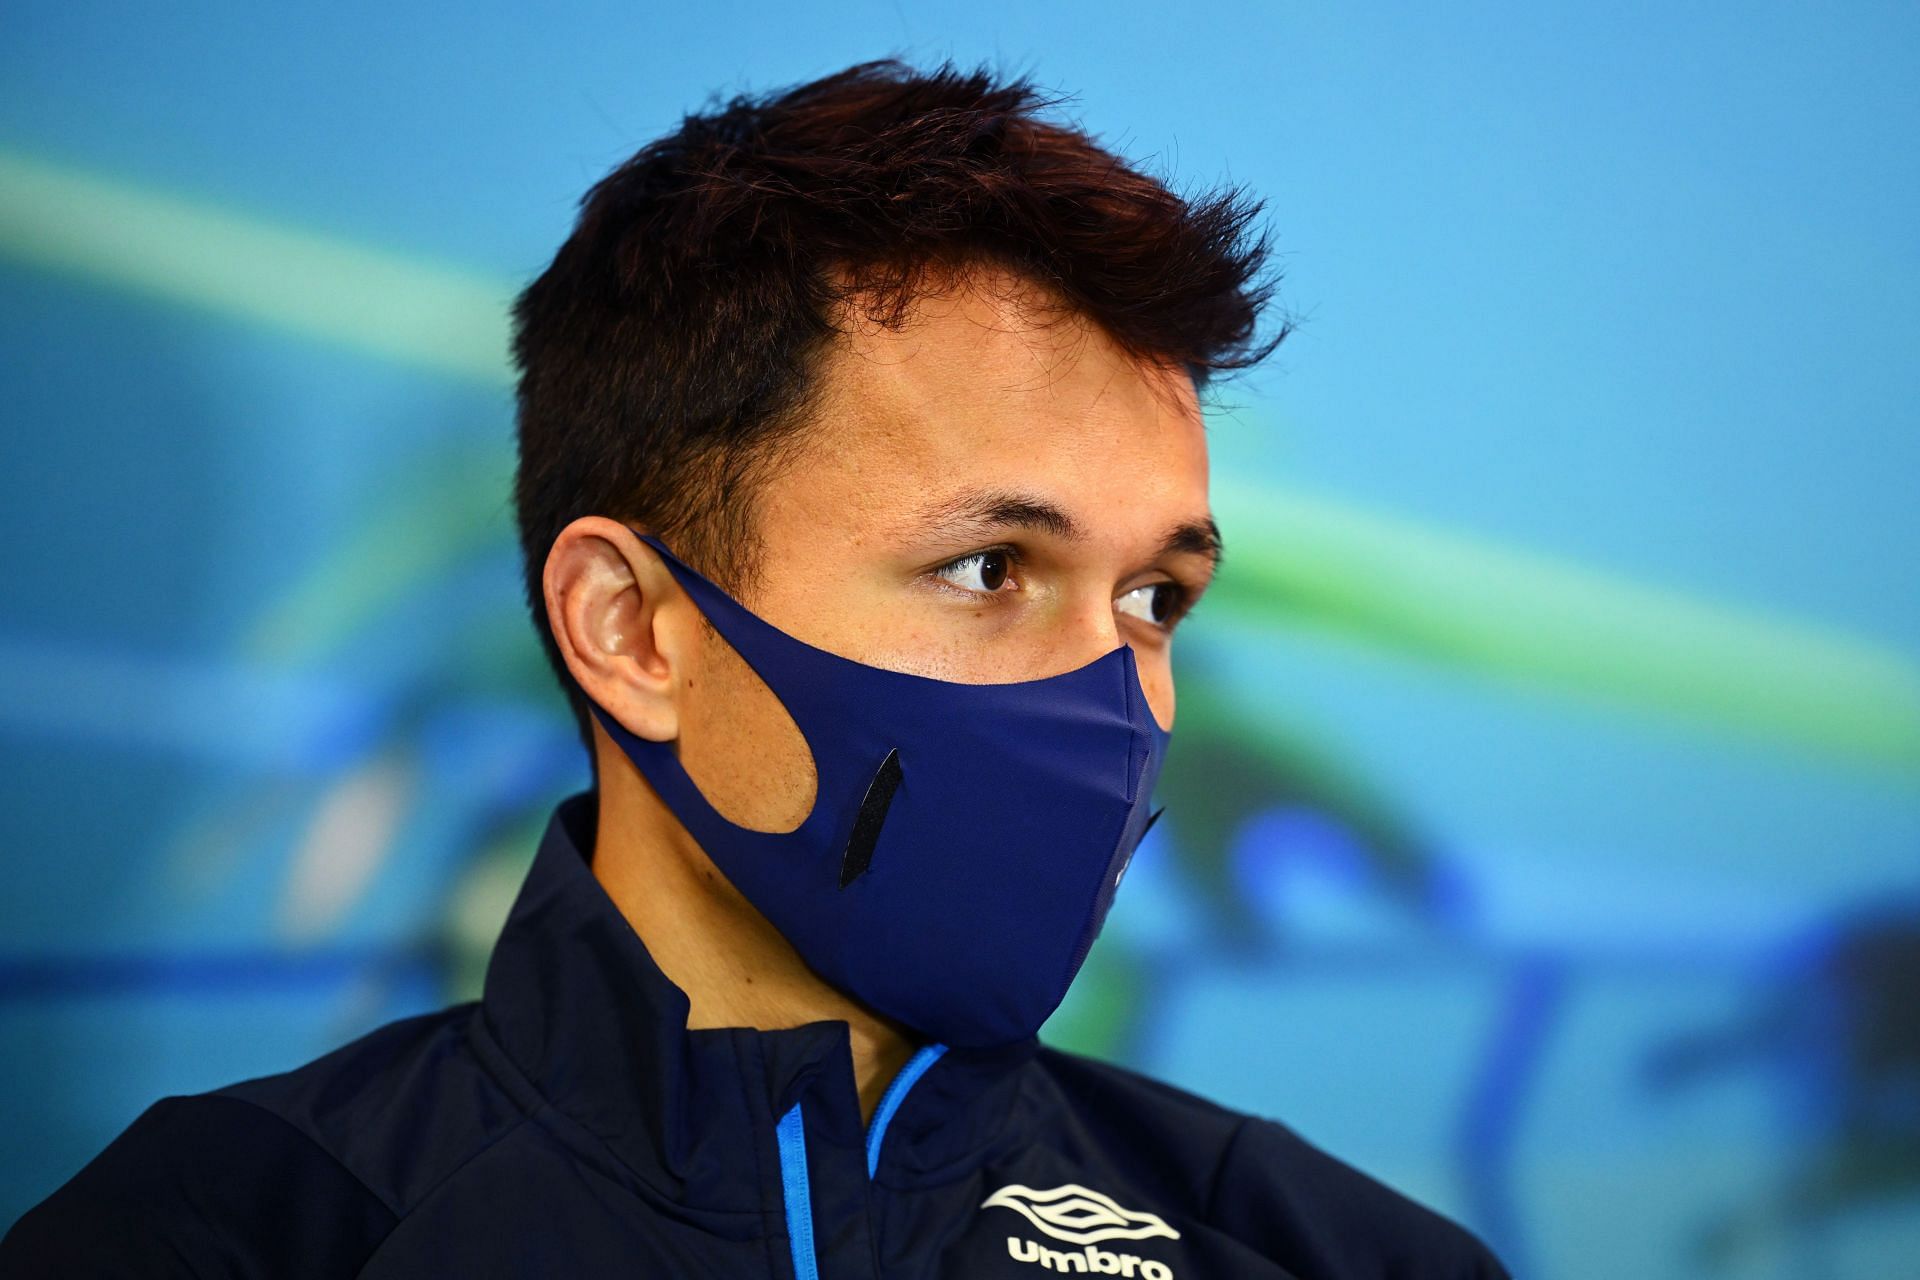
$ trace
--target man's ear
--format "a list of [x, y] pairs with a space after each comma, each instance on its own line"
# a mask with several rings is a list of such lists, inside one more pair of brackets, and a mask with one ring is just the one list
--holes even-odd
[[635, 735], [651, 741], [672, 741], [680, 730], [679, 692], [698, 656], [698, 612], [656, 552], [625, 525], [605, 517], [591, 516], [574, 520], [555, 539], [543, 569], [543, 587], [549, 625], [570, 672], [586, 696]]

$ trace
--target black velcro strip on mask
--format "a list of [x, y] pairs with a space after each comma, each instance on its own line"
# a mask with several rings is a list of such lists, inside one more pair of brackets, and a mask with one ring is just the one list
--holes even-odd
[[898, 748], [891, 750], [880, 766], [870, 784], [854, 822], [851, 835], [843, 857], [839, 887], [844, 889], [869, 868], [882, 824], [902, 777]]

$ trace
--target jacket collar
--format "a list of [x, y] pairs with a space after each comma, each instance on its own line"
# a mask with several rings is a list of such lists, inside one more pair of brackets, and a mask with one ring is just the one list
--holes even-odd
[[[762, 1147], [771, 1150], [773, 1123], [797, 1102], [805, 1105], [811, 1152], [817, 1142], [856, 1148], [843, 1156], [866, 1165], [847, 1023], [826, 1020], [787, 1030], [687, 1029], [688, 999], [656, 966], [644, 944], [591, 872], [598, 796], [586, 790], [558, 804], [488, 964], [480, 1012], [485, 1031], [542, 1100], [602, 1142], [635, 1176], [678, 1203], [718, 1210], [759, 1208], [766, 1189], [754, 1173]], [[886, 1130], [880, 1179], [900, 1186], [979, 1157], [1010, 1125], [1024, 1063], [1038, 1047], [1033, 1038], [1003, 1048], [946, 1052], [909, 1090]]]

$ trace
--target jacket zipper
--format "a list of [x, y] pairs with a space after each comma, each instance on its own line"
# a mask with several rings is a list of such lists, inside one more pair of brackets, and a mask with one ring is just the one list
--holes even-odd
[[784, 1201], [795, 1280], [819, 1280], [814, 1244], [813, 1222], [806, 1156], [803, 1118], [800, 1104], [796, 1103], [779, 1121], [776, 1130]]
[[948, 1049], [945, 1044], [929, 1044], [918, 1050], [899, 1071], [883, 1095], [870, 1124], [867, 1139], [867, 1165], [870, 1179], [875, 1174], [884, 1133], [906, 1094], [920, 1078]]
[[[804, 1120], [801, 1105], [797, 1103], [777, 1122], [776, 1133], [784, 1202], [795, 1280], [819, 1280], [805, 1142]], [[869, 1127], [866, 1149], [869, 1178], [876, 1172], [881, 1145], [887, 1127], [908, 1091], [947, 1050], [944, 1044], [930, 1044], [919, 1049], [900, 1070], [883, 1095]]]

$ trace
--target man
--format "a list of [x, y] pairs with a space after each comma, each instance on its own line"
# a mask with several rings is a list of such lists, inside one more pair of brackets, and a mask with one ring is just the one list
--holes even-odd
[[1280, 340], [1254, 341], [1266, 246], [1245, 236], [1255, 208], [1231, 193], [1188, 204], [1059, 123], [1027, 84], [879, 62], [687, 120], [592, 188], [572, 237], [515, 307], [521, 452], [516, 494], [536, 624], [589, 743], [596, 785], [558, 809], [490, 963], [483, 1000], [392, 1024], [295, 1071], [159, 1103], [11, 1233], [1, 1254], [14, 1275], [1031, 1277], [1048, 1270], [1141, 1277], [1499, 1276], [1500, 1265], [1467, 1233], [1306, 1144], [1288, 1130], [1034, 1039], [1086, 955], [1141, 835], [1176, 710], [1170, 639], [1219, 563], [1198, 394], [1216, 371], [1249, 366]]

